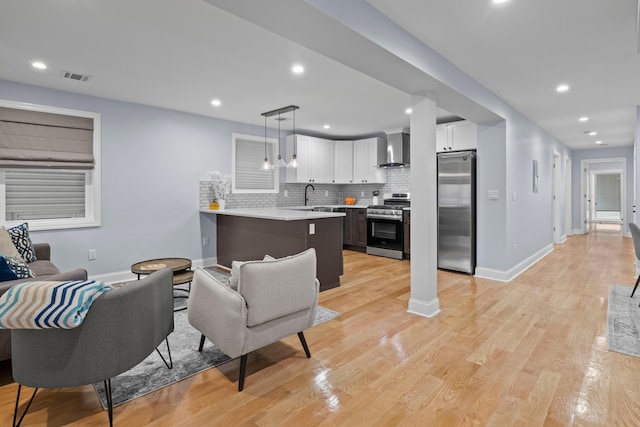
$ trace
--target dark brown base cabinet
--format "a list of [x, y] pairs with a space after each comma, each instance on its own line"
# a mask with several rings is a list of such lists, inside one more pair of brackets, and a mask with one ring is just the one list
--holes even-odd
[[410, 259], [410, 220], [411, 210], [403, 210], [404, 233], [404, 259]]
[[[298, 253], [312, 247], [316, 249], [317, 261], [317, 274], [321, 291], [340, 286], [340, 277], [343, 273], [342, 242], [342, 217], [287, 221], [225, 215], [217, 215], [217, 250], [218, 264], [230, 267], [233, 260], [245, 261], [262, 259], [267, 254], [276, 258], [280, 258]], [[314, 234], [310, 234], [310, 224], [314, 225], [315, 230]]]
[[362, 252], [366, 252], [367, 238], [367, 227], [366, 208], [345, 208], [345, 214], [343, 226], [343, 244], [345, 248]]

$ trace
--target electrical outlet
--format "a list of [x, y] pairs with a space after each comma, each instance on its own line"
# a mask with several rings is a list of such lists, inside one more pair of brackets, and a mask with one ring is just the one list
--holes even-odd
[[325, 197], [328, 197], [328, 190], [326, 190], [325, 193]]
[[88, 260], [96, 260], [97, 256], [97, 254], [96, 249], [89, 249], [88, 252]]
[[209, 238], [207, 237], [203, 237], [202, 240], [202, 246], [208, 246], [209, 244]]
[[363, 191], [361, 191], [361, 197], [364, 197], [365, 196], [365, 192]]
[[310, 223], [309, 226], [309, 233], [310, 235], [314, 235], [315, 233], [315, 225], [314, 223]]
[[288, 190], [284, 190], [284, 196], [285, 198], [288, 197]]

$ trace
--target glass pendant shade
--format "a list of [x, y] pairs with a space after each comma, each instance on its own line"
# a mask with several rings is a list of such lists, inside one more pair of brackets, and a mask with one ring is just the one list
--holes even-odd
[[293, 153], [292, 158], [287, 165], [287, 167], [293, 168], [297, 168], [297, 157], [295, 153], [294, 155]]

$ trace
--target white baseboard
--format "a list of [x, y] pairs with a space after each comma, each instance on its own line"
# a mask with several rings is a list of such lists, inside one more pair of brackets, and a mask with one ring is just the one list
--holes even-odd
[[432, 300], [427, 302], [418, 300], [412, 298], [409, 300], [409, 304], [407, 312], [418, 315], [424, 317], [431, 318], [435, 316], [440, 313], [439, 302], [438, 297]]
[[[137, 275], [128, 270], [125, 271], [121, 271], [109, 273], [100, 274], [96, 275], [91, 275], [89, 278], [93, 280], [97, 280], [106, 282], [111, 283], [115, 283], [129, 281], [137, 279]], [[192, 260], [192, 269], [204, 266], [213, 266], [217, 264], [217, 256], [212, 258], [208, 258], [196, 260]]]
[[510, 282], [554, 250], [553, 244], [550, 244], [508, 270], [507, 271], [480, 267], [476, 267], [475, 276], [488, 279], [505, 282]]
[[567, 240], [567, 236], [566, 234], [560, 237], [562, 238], [560, 239], [561, 241], [560, 243], [562, 244], [566, 242]]
[[583, 230], [581, 229], [574, 229], [573, 232], [574, 236], [576, 234], [584, 234]]

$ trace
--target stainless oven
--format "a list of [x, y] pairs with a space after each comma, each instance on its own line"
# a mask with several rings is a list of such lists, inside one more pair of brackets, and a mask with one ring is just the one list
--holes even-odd
[[384, 205], [372, 205], [367, 208], [367, 254], [382, 256], [398, 259], [403, 259], [404, 239], [403, 207], [409, 205], [409, 197], [408, 193], [389, 193], [384, 195]]

